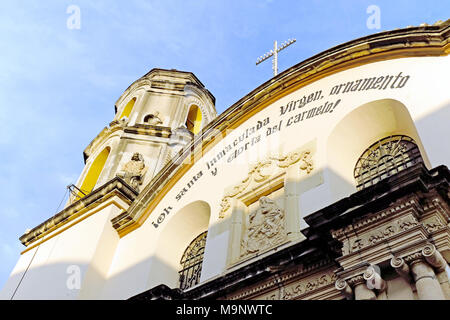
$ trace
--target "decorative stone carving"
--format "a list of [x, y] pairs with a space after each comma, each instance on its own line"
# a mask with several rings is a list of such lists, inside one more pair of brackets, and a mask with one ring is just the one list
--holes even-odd
[[271, 160], [275, 160], [278, 161], [277, 165], [282, 168], [285, 168], [299, 161], [301, 161], [300, 168], [301, 170], [305, 170], [308, 174], [313, 170], [313, 164], [312, 157], [310, 151], [307, 150], [302, 152], [298, 151], [295, 151], [287, 154], [286, 156], [282, 157], [270, 157]]
[[336, 297], [337, 293], [332, 285], [337, 278], [333, 271], [334, 265], [324, 271], [323, 266], [330, 266], [331, 260], [321, 260], [314, 264], [306, 266], [304, 265], [299, 265], [289, 270], [273, 276], [255, 285], [247, 287], [243, 290], [226, 297], [227, 300], [239, 300], [248, 299], [265, 300], [296, 299], [300, 296], [305, 296], [318, 294], [326, 296], [331, 296]]
[[411, 217], [407, 218], [401, 219], [393, 223], [374, 230], [374, 231], [367, 234], [363, 235], [359, 238], [357, 238], [350, 243], [350, 247], [344, 247], [344, 254], [347, 254], [356, 251], [360, 250], [365, 247], [376, 244], [381, 241], [392, 236], [393, 235], [406, 230], [418, 224], [416, 220]]
[[159, 116], [160, 113], [157, 111], [153, 114], [148, 115], [144, 118], [146, 118], [146, 122], [150, 125], [155, 125], [153, 126], [160, 125], [163, 123], [163, 122], [161, 118]]
[[332, 273], [324, 274], [310, 278], [303, 279], [297, 283], [285, 287], [281, 299], [286, 300], [294, 299], [311, 292], [315, 291], [328, 285], [332, 285], [336, 280], [336, 276]]
[[352, 289], [345, 280], [341, 279], [337, 279], [335, 283], [335, 288], [340, 291], [341, 291], [344, 296], [349, 300], [353, 298], [353, 291]]
[[313, 162], [311, 152], [308, 150], [296, 150], [287, 154], [287, 155], [278, 157], [274, 156], [269, 157], [269, 159], [261, 161], [251, 166], [251, 167], [246, 178], [226, 192], [220, 204], [221, 208], [219, 214], [219, 218], [224, 218], [226, 213], [231, 207], [231, 199], [240, 195], [250, 188], [254, 184], [259, 184], [268, 180], [282, 169], [284, 169], [296, 163], [300, 162], [299, 167], [301, 171], [305, 171], [308, 175], [313, 169]]
[[[406, 212], [410, 208], [416, 208], [418, 204], [416, 199], [411, 199], [403, 203], [401, 203], [392, 208], [371, 215], [344, 228], [332, 231], [332, 236], [343, 243], [342, 252], [345, 255], [358, 251], [370, 246], [378, 243], [395, 235], [408, 230], [420, 224], [414, 214], [406, 213], [405, 216], [394, 219], [394, 217], [402, 212]], [[382, 220], [389, 221], [388, 219], [393, 219], [389, 222], [383, 223]], [[371, 225], [377, 225], [379, 226], [370, 228]]]
[[438, 217], [434, 216], [430, 218], [425, 220], [422, 222], [427, 231], [431, 233], [432, 232], [434, 232], [440, 229], [445, 227], [445, 225], [441, 222], [439, 221]]
[[126, 127], [128, 125], [129, 119], [127, 117], [123, 117], [123, 118], [116, 120], [112, 121], [109, 125], [111, 129], [112, 128], [116, 126], [122, 127]]
[[444, 272], [447, 265], [446, 261], [432, 243], [425, 243], [421, 249], [414, 245], [415, 251], [407, 254], [402, 258], [396, 257], [391, 260], [391, 264], [400, 275], [404, 276], [408, 281], [411, 277], [414, 281], [418, 296], [420, 300], [437, 300], [446, 299], [442, 288], [437, 278], [437, 274]]
[[407, 255], [408, 256], [403, 257], [404, 261], [409, 265], [411, 265], [413, 262], [421, 260], [424, 260], [422, 255], [421, 252], [416, 252], [412, 253]]
[[441, 254], [436, 248], [433, 244], [429, 243], [422, 250], [422, 254], [425, 258], [428, 263], [435, 268], [437, 272], [442, 272], [446, 269], [447, 265], [446, 261]]
[[249, 214], [248, 218], [247, 227], [243, 238], [241, 242], [241, 257], [269, 249], [281, 243], [286, 240], [285, 223], [285, 212], [277, 206], [274, 201], [264, 196], [259, 199], [260, 207], [255, 211]]
[[361, 273], [356, 275], [355, 275], [350, 278], [346, 280], [348, 284], [352, 287], [356, 287], [358, 285], [367, 283], [363, 276], [363, 273]]
[[397, 257], [394, 256], [391, 260], [390, 263], [390, 265], [394, 268], [397, 273], [398, 274], [407, 281], [410, 282], [411, 280], [410, 273], [410, 269], [407, 263], [406, 264], [403, 258]]
[[143, 156], [139, 153], [135, 152], [132, 157], [131, 160], [124, 164], [121, 171], [117, 173], [117, 176], [123, 179], [131, 186], [136, 190], [139, 191], [139, 186], [143, 183], [143, 178], [147, 170], [144, 160]]

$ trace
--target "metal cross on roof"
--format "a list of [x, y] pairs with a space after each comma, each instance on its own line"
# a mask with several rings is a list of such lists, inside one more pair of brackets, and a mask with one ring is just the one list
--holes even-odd
[[257, 65], [264, 61], [272, 56], [274, 56], [273, 60], [272, 61], [272, 67], [275, 77], [278, 73], [278, 52], [282, 50], [297, 41], [295, 40], [297, 39], [288, 39], [288, 40], [282, 43], [280, 47], [277, 47], [277, 42], [275, 39], [274, 44], [274, 49], [267, 53], [257, 59], [256, 64]]

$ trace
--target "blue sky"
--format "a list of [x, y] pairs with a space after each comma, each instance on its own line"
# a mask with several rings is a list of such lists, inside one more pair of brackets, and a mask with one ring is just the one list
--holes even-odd
[[[272, 76], [270, 60], [255, 67], [256, 58], [273, 48], [273, 40], [280, 42], [294, 37], [298, 41], [279, 55], [279, 72], [309, 57], [341, 43], [376, 32], [450, 19], [450, 1], [375, 1], [296, 1], [264, 0], [254, 1], [217, 0], [111, 1], [55, 0], [35, 1], [1, 0], [0, 8], [0, 149], [3, 156], [0, 165], [0, 220], [0, 289], [5, 282], [24, 248], [17, 239], [26, 229], [34, 227], [54, 214], [70, 183], [75, 183], [84, 166], [82, 152], [90, 142], [114, 117], [114, 103], [131, 83], [154, 67], [192, 71], [216, 97], [216, 108], [220, 114], [240, 98]], [[378, 5], [381, 13], [381, 30], [369, 29], [365, 23], [370, 15], [365, 12], [369, 5]], [[80, 29], [67, 29], [67, 19], [72, 15], [66, 12], [70, 4], [80, 7]]]

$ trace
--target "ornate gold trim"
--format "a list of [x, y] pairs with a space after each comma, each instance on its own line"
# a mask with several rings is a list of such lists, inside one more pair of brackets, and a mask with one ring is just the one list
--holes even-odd
[[129, 186], [119, 177], [115, 177], [115, 178], [95, 190], [83, 198], [69, 206], [20, 237], [20, 241], [26, 246], [40, 239], [78, 217], [87, 211], [91, 210], [111, 197], [118, 194], [125, 202], [131, 203], [137, 197], [137, 192]]

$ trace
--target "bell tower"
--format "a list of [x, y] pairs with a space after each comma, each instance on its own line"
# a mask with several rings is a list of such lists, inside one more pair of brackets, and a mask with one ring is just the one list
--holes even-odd
[[84, 151], [85, 167], [76, 185], [78, 189], [68, 204], [83, 197], [118, 175], [138, 192], [152, 179], [173, 156], [191, 141], [210, 122], [217, 116], [214, 97], [193, 73], [175, 70], [153, 69], [130, 85], [115, 103], [115, 116], [112, 122], [97, 135]]

